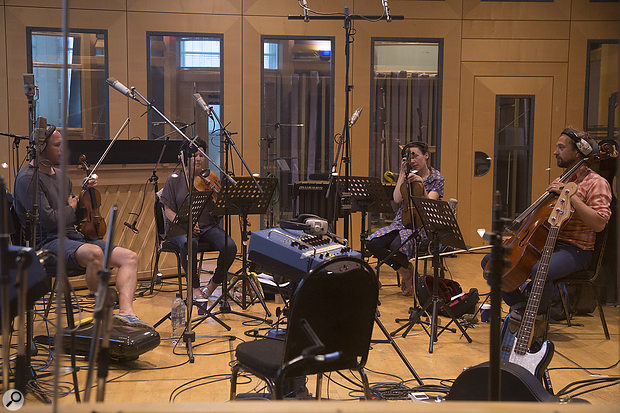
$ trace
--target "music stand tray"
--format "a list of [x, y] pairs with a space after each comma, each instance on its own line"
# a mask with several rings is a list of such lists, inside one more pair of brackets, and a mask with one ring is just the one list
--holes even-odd
[[[189, 208], [188, 204], [189, 194], [188, 194], [172, 223], [165, 237], [173, 237], [181, 235], [187, 235]], [[212, 195], [212, 191], [193, 191], [192, 196], [192, 226], [196, 225], [201, 214], [209, 199]]]
[[256, 185], [252, 177], [235, 177], [237, 183], [234, 187], [226, 181], [223, 184], [216, 203], [214, 212], [218, 215], [233, 214], [243, 215], [254, 214], [263, 214], [267, 211], [277, 183], [277, 179], [263, 177], [255, 178], [264, 192], [261, 192]]

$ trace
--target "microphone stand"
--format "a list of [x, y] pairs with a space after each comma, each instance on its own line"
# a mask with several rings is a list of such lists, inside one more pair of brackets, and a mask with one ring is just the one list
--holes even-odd
[[[210, 110], [207, 111], [208, 116], [212, 116], [219, 126], [221, 133], [224, 137], [225, 155], [225, 169], [228, 170], [229, 152], [229, 146], [234, 149], [246, 170], [261, 194], [265, 193], [252, 173], [231, 137], [230, 133], [217, 114], [211, 107], [206, 107]], [[230, 313], [260, 320], [264, 320], [263, 319], [245, 314], [232, 311], [228, 299], [228, 281], [226, 277], [222, 283], [222, 294], [219, 299], [220, 305], [220, 311], [214, 315], [221, 313], [225, 314]], [[247, 233], [244, 229], [248, 226], [245, 221], [242, 225], [241, 237], [242, 235], [242, 253], [244, 264], [240, 273], [242, 280], [242, 287], [244, 292], [243, 297], [245, 297], [245, 289], [247, 278], [247, 274], [245, 266], [246, 255]], [[224, 230], [226, 234], [224, 250], [227, 250], [227, 245], [230, 232], [230, 215], [226, 213], [224, 217], [225, 225]], [[269, 310], [264, 306], [267, 317], [271, 316]], [[209, 309], [209, 311], [216, 305], [217, 301]], [[246, 220], [248, 216], [242, 216], [242, 219]], [[228, 204], [225, 209], [228, 213]]]
[[9, 371], [10, 349], [10, 320], [9, 311], [10, 307], [9, 303], [10, 297], [9, 291], [10, 287], [9, 266], [9, 254], [8, 245], [9, 241], [8, 226], [8, 206], [6, 200], [6, 189], [3, 178], [0, 176], [0, 295], [2, 306], [1, 317], [2, 339], [2, 394], [9, 390]]
[[[352, 22], [355, 20], [376, 21], [385, 20], [404, 20], [404, 16], [391, 16], [385, 13], [385, 9], [383, 15], [377, 16], [350, 14], [347, 6], [342, 14], [317, 15], [307, 16], [308, 7], [304, 7], [304, 15], [289, 15], [288, 20], [303, 20], [307, 22], [310, 20], [342, 20], [344, 23], [343, 27], [345, 31], [345, 96], [343, 138], [344, 151], [340, 162], [345, 164], [344, 179], [344, 189], [341, 194], [341, 208], [344, 213], [344, 238], [349, 239], [349, 234], [351, 207], [351, 194], [349, 190], [350, 165], [351, 160], [349, 112], [350, 100], [350, 93], [354, 86], [349, 82], [350, 60], [350, 46], [353, 40], [353, 33]], [[328, 189], [328, 195], [332, 185], [333, 177], [333, 172], [330, 176], [330, 183]], [[334, 232], [337, 219], [337, 214], [334, 220]]]

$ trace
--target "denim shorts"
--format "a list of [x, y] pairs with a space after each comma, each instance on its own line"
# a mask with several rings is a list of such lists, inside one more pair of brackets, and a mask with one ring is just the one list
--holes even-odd
[[[75, 253], [79, 247], [86, 243], [96, 245], [100, 247], [104, 252], [106, 243], [104, 240], [96, 240], [90, 241], [86, 240], [83, 234], [76, 232], [69, 232], [64, 240], [64, 256], [67, 270], [85, 270], [85, 268], [81, 267], [76, 260]], [[46, 240], [41, 246], [41, 248], [51, 251], [58, 257], [63, 255], [58, 253], [59, 238]], [[113, 249], [116, 246], [112, 246]]]

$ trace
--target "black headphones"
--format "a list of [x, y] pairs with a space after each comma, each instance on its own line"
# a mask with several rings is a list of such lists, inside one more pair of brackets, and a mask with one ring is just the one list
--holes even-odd
[[598, 153], [599, 151], [598, 144], [597, 146], [596, 141], [593, 146], [586, 140], [577, 136], [573, 130], [567, 128], [562, 131], [561, 134], [568, 136], [575, 144], [577, 151], [585, 157], [589, 156], [593, 153]]
[[52, 124], [48, 124], [46, 130], [44, 137], [44, 138], [40, 143], [40, 152], [44, 151], [47, 145], [49, 138], [53, 135], [56, 130], [56, 126]]
[[425, 142], [419, 141], [413, 141], [415, 142], [410, 142], [408, 143], [402, 148], [401, 153], [401, 157], [405, 157], [408, 156], [409, 149], [413, 147], [415, 147], [419, 148], [423, 155], [424, 154], [428, 152], [428, 146]]
[[280, 220], [280, 228], [286, 229], [297, 230], [301, 230], [307, 232], [312, 230], [312, 224], [305, 222], [310, 219], [313, 220], [325, 221], [325, 228], [327, 225], [327, 221], [320, 217], [316, 215], [310, 214], [301, 214], [294, 219], [288, 220]]

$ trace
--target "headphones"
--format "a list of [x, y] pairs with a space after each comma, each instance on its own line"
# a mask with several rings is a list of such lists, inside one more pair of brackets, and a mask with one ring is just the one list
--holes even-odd
[[280, 221], [280, 228], [296, 230], [301, 230], [309, 234], [316, 235], [322, 235], [328, 233], [328, 224], [326, 220], [313, 214], [300, 214], [299, 216], [291, 220], [284, 220]]
[[428, 146], [425, 142], [419, 141], [413, 141], [415, 142], [410, 142], [403, 146], [401, 150], [401, 157], [407, 157], [409, 152], [409, 148], [415, 147], [419, 148], [422, 153], [422, 154], [426, 154], [428, 151]]
[[52, 124], [48, 124], [46, 128], [46, 129], [43, 140], [39, 141], [40, 147], [40, 152], [44, 151], [47, 145], [49, 138], [53, 135], [56, 130], [56, 126]]
[[573, 130], [567, 128], [562, 131], [561, 134], [568, 136], [575, 144], [578, 152], [585, 157], [589, 156], [593, 153], [598, 153], [599, 151], [598, 144], [597, 146], [596, 141], [593, 146], [586, 140], [577, 136]]

